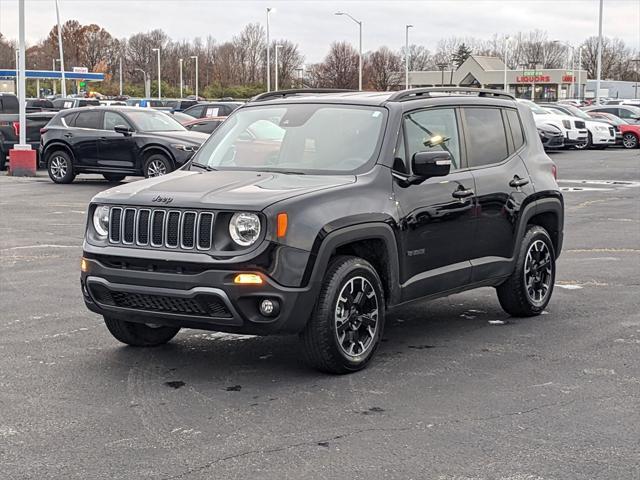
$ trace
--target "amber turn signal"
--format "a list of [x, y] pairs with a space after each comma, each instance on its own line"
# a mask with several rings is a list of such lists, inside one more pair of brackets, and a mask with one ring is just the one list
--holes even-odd
[[86, 259], [83, 257], [81, 260], [81, 272], [85, 273], [88, 272], [89, 266], [89, 265]]
[[284, 237], [286, 235], [288, 224], [288, 218], [287, 213], [279, 213], [277, 216], [277, 237], [280, 238]]
[[234, 281], [235, 284], [262, 284], [263, 282], [262, 278], [256, 274], [251, 274], [243, 273], [235, 276]]

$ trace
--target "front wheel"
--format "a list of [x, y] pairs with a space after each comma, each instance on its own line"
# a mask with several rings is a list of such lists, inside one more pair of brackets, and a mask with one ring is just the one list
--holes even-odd
[[628, 132], [623, 135], [622, 142], [624, 147], [628, 149], [632, 149], [638, 147], [639, 140], [638, 138], [635, 134], [631, 133]]
[[147, 178], [162, 176], [167, 174], [171, 172], [173, 168], [171, 161], [165, 156], [161, 154], [151, 154], [147, 159], [144, 165], [144, 176]]
[[362, 258], [347, 256], [339, 256], [332, 260], [325, 275], [316, 306], [301, 336], [304, 352], [308, 362], [312, 367], [325, 372], [339, 374], [354, 372], [364, 368], [371, 360], [380, 342], [384, 326], [385, 312], [384, 294], [380, 278], [371, 264]]
[[512, 274], [504, 283], [497, 287], [498, 299], [504, 311], [515, 317], [525, 317], [539, 315], [550, 301], [555, 281], [555, 253], [553, 244], [546, 230], [538, 225], [529, 225], [524, 236], [516, 261], [515, 269]]
[[73, 182], [75, 175], [73, 168], [73, 163], [71, 157], [67, 152], [60, 150], [50, 153], [47, 163], [47, 168], [49, 176], [53, 182], [60, 184], [67, 184]]
[[583, 143], [577, 144], [573, 147], [579, 150], [582, 150], [590, 148], [593, 144], [593, 138], [590, 132], [589, 131], [586, 141]]
[[145, 324], [130, 322], [110, 317], [105, 316], [104, 321], [109, 331], [115, 338], [121, 342], [132, 346], [145, 347], [150, 347], [165, 344], [173, 338], [179, 332], [180, 328], [175, 327], [157, 326], [153, 324]]

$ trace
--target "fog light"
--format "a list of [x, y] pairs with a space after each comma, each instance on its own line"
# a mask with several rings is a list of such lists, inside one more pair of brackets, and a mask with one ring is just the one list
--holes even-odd
[[255, 274], [238, 274], [234, 279], [234, 284], [263, 284], [262, 279], [259, 275]]
[[260, 302], [259, 307], [260, 312], [263, 316], [272, 317], [278, 315], [279, 311], [279, 302], [274, 299], [264, 299]]

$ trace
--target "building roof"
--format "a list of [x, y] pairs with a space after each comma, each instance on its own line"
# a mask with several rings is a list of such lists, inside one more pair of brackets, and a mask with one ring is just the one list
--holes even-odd
[[504, 70], [505, 64], [500, 58], [488, 56], [483, 56], [473, 55], [470, 57], [474, 60], [480, 65], [482, 69], [486, 71], [495, 70]]

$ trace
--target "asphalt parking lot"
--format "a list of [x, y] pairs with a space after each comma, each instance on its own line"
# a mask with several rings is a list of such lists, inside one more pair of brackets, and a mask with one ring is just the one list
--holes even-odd
[[54, 185], [42, 173], [35, 179], [0, 177], [1, 220], [0, 255], [0, 478], [209, 479], [213, 478], [324, 479], [328, 478], [377, 479], [640, 479], [640, 151], [610, 149], [603, 151], [564, 151], [550, 154], [558, 166], [566, 204], [565, 240], [554, 296], [544, 316], [512, 320], [502, 312], [492, 289], [482, 289], [400, 309], [389, 316], [384, 341], [372, 366], [357, 374], [338, 377], [319, 374], [302, 364], [296, 337], [249, 337], [185, 330], [167, 346], [145, 350], [122, 346], [107, 332], [101, 318], [85, 309], [79, 287], [79, 264], [87, 201], [108, 184], [88, 177], [70, 185]]

